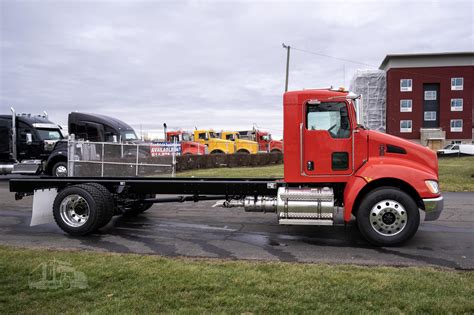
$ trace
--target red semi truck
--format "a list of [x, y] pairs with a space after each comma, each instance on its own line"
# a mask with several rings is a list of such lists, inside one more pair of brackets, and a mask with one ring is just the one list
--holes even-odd
[[193, 141], [193, 135], [187, 132], [181, 131], [167, 131], [166, 134], [166, 141], [171, 142], [176, 142], [181, 144], [181, 155], [202, 155], [208, 153], [207, 147], [197, 142]]
[[242, 139], [246, 139], [258, 142], [259, 150], [261, 152], [283, 152], [283, 141], [275, 140], [272, 139], [272, 135], [270, 133], [256, 129], [252, 129], [254, 130], [249, 130], [239, 131], [239, 134]]
[[[225, 199], [223, 205], [229, 207], [240, 206], [250, 212], [274, 212], [280, 225], [333, 225], [336, 214], [341, 210], [346, 224], [354, 218], [362, 235], [372, 244], [382, 246], [399, 245], [413, 237], [418, 229], [420, 221], [420, 209], [425, 212], [425, 220], [437, 220], [443, 208], [443, 200], [438, 187], [438, 164], [436, 154], [427, 148], [403, 139], [367, 129], [357, 124], [355, 106], [356, 96], [349, 92], [318, 89], [286, 92], [283, 99], [285, 152], [284, 159], [284, 179], [233, 178], [227, 179], [209, 178], [132, 178], [128, 177], [100, 178], [23, 178], [10, 180], [10, 190], [16, 193], [17, 199], [32, 193], [39, 200], [46, 191], [51, 195], [49, 199], [34, 203], [39, 208], [32, 212], [41, 210], [51, 211], [56, 222], [64, 231], [72, 235], [84, 235], [92, 233], [109, 222], [112, 216], [128, 212], [140, 212], [152, 203]], [[180, 194], [183, 196], [156, 198], [155, 194]]]

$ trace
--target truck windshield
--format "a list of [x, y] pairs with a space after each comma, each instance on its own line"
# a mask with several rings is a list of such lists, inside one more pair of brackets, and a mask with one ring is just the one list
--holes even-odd
[[63, 135], [61, 134], [60, 130], [56, 129], [37, 129], [37, 131], [41, 140], [58, 140], [63, 139]]
[[214, 132], [209, 132], [209, 137], [212, 138], [217, 138]]
[[179, 142], [180, 140], [180, 139], [179, 135], [172, 135], [169, 137], [169, 141], [172, 142]]
[[185, 141], [192, 141], [191, 136], [191, 135], [187, 133], [183, 133], [182, 136], [182, 140]]
[[239, 137], [237, 134], [227, 134], [226, 136], [226, 140], [235, 141], [235, 140], [240, 138]]
[[132, 130], [133, 131], [128, 130], [130, 131], [123, 131], [122, 134], [121, 132], [122, 140], [126, 141], [131, 140], [136, 140], [138, 139], [134, 131]]

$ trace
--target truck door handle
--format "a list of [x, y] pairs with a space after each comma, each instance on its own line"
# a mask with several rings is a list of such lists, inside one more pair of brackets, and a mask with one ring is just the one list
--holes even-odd
[[310, 171], [314, 170], [314, 162], [312, 161], [307, 161], [307, 170]]

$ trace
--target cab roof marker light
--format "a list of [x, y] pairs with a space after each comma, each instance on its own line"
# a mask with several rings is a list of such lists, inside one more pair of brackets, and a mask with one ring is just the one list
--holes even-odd
[[312, 99], [314, 100], [309, 100], [307, 103], [311, 105], [317, 105], [321, 104], [321, 101], [316, 99]]
[[358, 99], [362, 96], [359, 94], [360, 95], [353, 93], [355, 92], [350, 92], [346, 95], [346, 99], [350, 99], [353, 100]]

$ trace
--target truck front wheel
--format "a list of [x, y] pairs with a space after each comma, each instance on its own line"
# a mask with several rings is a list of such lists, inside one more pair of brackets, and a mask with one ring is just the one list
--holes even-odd
[[64, 177], [68, 176], [67, 163], [62, 161], [55, 163], [52, 169], [52, 175], [55, 177]]
[[412, 238], [416, 232], [419, 226], [420, 218], [419, 211], [416, 202], [406, 193], [394, 187], [380, 187], [367, 194], [362, 201], [357, 212], [357, 224], [362, 235], [372, 244], [378, 246], [396, 246], [401, 244]]

